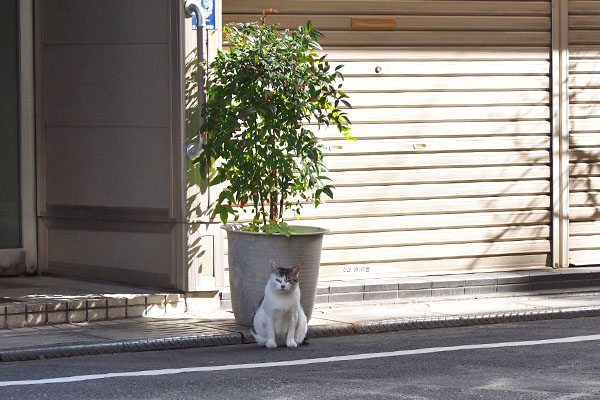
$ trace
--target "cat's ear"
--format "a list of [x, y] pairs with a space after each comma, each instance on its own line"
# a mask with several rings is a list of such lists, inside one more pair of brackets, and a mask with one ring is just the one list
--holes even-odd
[[293, 279], [297, 279], [300, 271], [300, 266], [298, 265], [294, 265], [291, 270], [291, 275], [295, 278]]
[[272, 272], [272, 273], [276, 274], [280, 274], [280, 271], [277, 265], [272, 261], [270, 261], [270, 265]]

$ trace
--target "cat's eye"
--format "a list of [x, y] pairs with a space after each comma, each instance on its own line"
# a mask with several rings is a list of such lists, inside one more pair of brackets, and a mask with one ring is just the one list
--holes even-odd
[[281, 283], [282, 282], [281, 279], [276, 279], [277, 282]]

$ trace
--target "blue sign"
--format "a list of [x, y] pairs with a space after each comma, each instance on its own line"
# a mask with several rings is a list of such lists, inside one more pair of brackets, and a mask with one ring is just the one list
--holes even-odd
[[[201, 5], [204, 11], [204, 15], [206, 19], [205, 22], [205, 28], [208, 30], [216, 30], [216, 20], [215, 16], [216, 12], [215, 7], [215, 0], [201, 0]], [[197, 18], [195, 14], [192, 17], [193, 30], [197, 30]]]

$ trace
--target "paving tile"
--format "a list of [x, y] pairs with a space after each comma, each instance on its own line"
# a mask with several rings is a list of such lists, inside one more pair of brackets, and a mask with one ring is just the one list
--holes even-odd
[[61, 301], [59, 302], [51, 302], [46, 304], [46, 310], [49, 312], [59, 311], [63, 311], [67, 310], [67, 302]]
[[175, 303], [167, 303], [165, 309], [165, 313], [168, 314], [176, 314], [183, 313], [186, 311], [186, 307], [185, 303], [182, 298], [179, 302]]
[[23, 314], [7, 314], [6, 317], [6, 322], [7, 328], [16, 328], [23, 327], [27, 326], [27, 319], [26, 314], [22, 313]]
[[562, 278], [561, 274], [558, 272], [531, 272], [529, 278], [529, 282], [534, 283], [557, 282], [561, 280]]
[[150, 317], [154, 316], [165, 315], [166, 313], [166, 305], [164, 304], [148, 304], [146, 307], [146, 311], [145, 315]]
[[447, 276], [430, 277], [432, 282], [432, 289], [441, 288], [456, 288], [465, 286], [465, 280], [458, 276], [451, 275]]
[[165, 296], [163, 295], [148, 295], [150, 296], [146, 296], [146, 304], [160, 305], [165, 304]]
[[431, 289], [431, 296], [434, 297], [438, 297], [457, 296], [464, 295], [465, 291], [464, 292], [464, 287], [450, 287], [446, 288], [442, 287], [443, 288], [435, 288]]
[[28, 326], [37, 326], [46, 324], [47, 320], [47, 316], [46, 312], [41, 312], [43, 313], [27, 313], [26, 319], [27, 325]]
[[68, 306], [68, 310], [85, 310], [87, 306], [87, 301], [85, 300], [78, 300], [76, 301], [68, 301], [67, 308]]
[[45, 312], [46, 310], [46, 304], [34, 304], [36, 303], [33, 304], [29, 303], [31, 304], [27, 304], [26, 307], [27, 313], [36, 313]]
[[110, 319], [114, 319], [125, 318], [127, 317], [126, 308], [127, 307], [108, 307], [107, 312], [107, 318]]
[[497, 292], [499, 293], [516, 292], [514, 293], [522, 292], [526, 292], [531, 290], [532, 289], [532, 285], [528, 283], [520, 283], [518, 284], [499, 284], [497, 287]]
[[67, 312], [65, 311], [54, 311], [52, 312], [48, 312], [47, 315], [47, 323], [50, 324], [63, 324], [67, 323]]
[[329, 301], [329, 295], [327, 294], [317, 294], [315, 297], [315, 304], [320, 303], [328, 303]]
[[225, 291], [221, 292], [221, 300], [231, 300], [231, 293], [228, 291]]
[[390, 280], [380, 280], [375, 279], [371, 280], [366, 280], [364, 283], [364, 289], [365, 293], [368, 292], [393, 291], [397, 291], [399, 286], [398, 281]]
[[431, 289], [415, 289], [413, 290], [399, 290], [398, 293], [398, 298], [414, 298], [431, 297]]
[[165, 297], [165, 302], [168, 303], [176, 303], [183, 299], [179, 294], [166, 294]]
[[316, 295], [324, 295], [329, 294], [329, 286], [324, 286], [318, 285], [316, 291]]
[[524, 272], [511, 272], [509, 273], [499, 273], [497, 277], [498, 285], [517, 284], [529, 283], [529, 274]]
[[393, 300], [398, 298], [398, 291], [396, 290], [392, 290], [390, 291], [373, 291], [365, 292], [364, 295], [364, 300], [366, 301], [379, 300]]
[[95, 309], [89, 309], [88, 312], [88, 316], [87, 314], [88, 321], [94, 321], [103, 320], [107, 319], [107, 309], [105, 308], [97, 308]]
[[5, 305], [6, 313], [7, 315], [12, 314], [24, 314], [26, 311], [26, 306], [27, 305], [23, 304], [11, 303], [13, 304], [7, 304]]
[[421, 278], [399, 278], [398, 282], [399, 286], [399, 290], [427, 289], [430, 289], [432, 286], [432, 281], [427, 279]]
[[470, 286], [488, 286], [497, 285], [498, 281], [498, 277], [493, 274], [467, 274], [462, 276], [465, 281], [465, 287]]
[[87, 320], [87, 311], [85, 310], [68, 310], [67, 313], [67, 318], [68, 322], [73, 323], [83, 322]]
[[91, 299], [87, 300], [87, 307], [90, 308], [105, 308], [107, 305], [107, 300], [105, 299]]
[[329, 302], [343, 302], [362, 301], [363, 299], [363, 293], [361, 292], [359, 293], [331, 293], [329, 296]]
[[108, 307], [122, 307], [126, 306], [127, 302], [127, 299], [125, 298], [109, 298], [108, 297], [107, 302]]
[[136, 297], [127, 298], [127, 304], [128, 306], [133, 305], [145, 305], [146, 303], [146, 297], [144, 296], [134, 296]]
[[[342, 283], [332, 282], [329, 285], [329, 294], [352, 293], [361, 293], [364, 291], [364, 284], [340, 282]], [[361, 297], [362, 300], [362, 293]]]
[[467, 295], [491, 294], [497, 292], [497, 285], [490, 285], [486, 286], [466, 286], [464, 289], [464, 294]]

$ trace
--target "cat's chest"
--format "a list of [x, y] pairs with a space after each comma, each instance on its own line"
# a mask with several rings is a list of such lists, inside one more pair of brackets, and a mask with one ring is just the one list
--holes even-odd
[[274, 311], [279, 312], [288, 312], [292, 311], [296, 309], [299, 301], [295, 296], [283, 296], [273, 295], [267, 300], [267, 304], [268, 308]]

